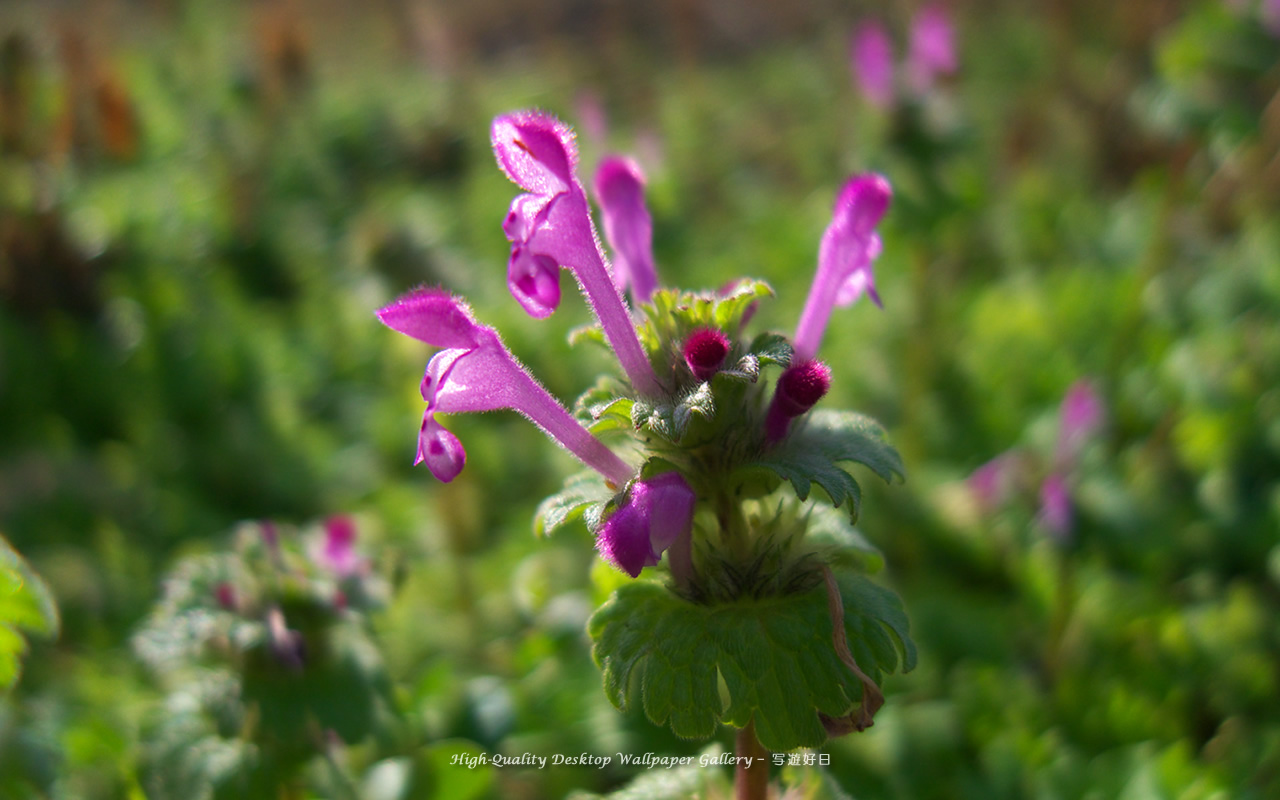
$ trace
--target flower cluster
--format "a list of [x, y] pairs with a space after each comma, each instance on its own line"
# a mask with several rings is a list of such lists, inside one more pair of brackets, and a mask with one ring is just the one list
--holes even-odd
[[[1103, 402], [1088, 380], [1079, 380], [1069, 388], [1060, 405], [1057, 437], [1052, 458], [1038, 489], [1038, 523], [1059, 540], [1069, 538], [1073, 523], [1073, 510], [1070, 490], [1084, 447], [1102, 426], [1105, 414]], [[989, 514], [1005, 505], [1014, 494], [1022, 480], [1032, 469], [1026, 457], [1017, 450], [1010, 450], [988, 461], [969, 476], [968, 486], [980, 509]]]
[[[879, 304], [871, 269], [882, 245], [875, 229], [890, 202], [890, 184], [880, 175], [855, 175], [842, 188], [819, 252], [817, 274], [793, 339], [767, 334], [745, 341], [741, 330], [758, 299], [773, 293], [761, 281], [741, 281], [717, 292], [690, 293], [660, 288], [652, 251], [652, 220], [644, 200], [645, 178], [635, 162], [615, 156], [602, 160], [591, 184], [603, 215], [604, 235], [615, 256], [611, 265], [596, 233], [587, 193], [578, 177], [577, 153], [571, 129], [553, 117], [533, 110], [502, 115], [492, 123], [491, 138], [498, 165], [524, 192], [512, 201], [503, 228], [511, 244], [507, 275], [509, 291], [528, 314], [543, 319], [555, 311], [561, 299], [560, 268], [571, 271], [599, 323], [592, 335], [614, 352], [625, 380], [603, 380], [570, 411], [546, 391], [514, 357], [495, 330], [478, 321], [463, 300], [439, 289], [420, 287], [377, 312], [386, 326], [439, 349], [430, 359], [420, 389], [426, 403], [416, 456], [443, 482], [456, 478], [467, 459], [463, 444], [436, 419], [437, 414], [510, 409], [521, 413], [597, 474], [603, 495], [587, 515], [602, 556], [633, 577], [669, 552], [670, 569], [678, 584], [691, 580], [695, 510], [761, 482], [752, 467], [785, 450], [797, 423], [829, 390], [832, 371], [816, 357], [832, 309], [866, 295]], [[618, 454], [595, 435], [617, 429], [630, 431], [634, 446]], [[784, 368], [769, 397], [760, 369], [771, 364]], [[798, 477], [775, 468], [804, 497]]]
[[[940, 5], [928, 5], [918, 11], [911, 23], [908, 51], [903, 70], [907, 87], [918, 96], [927, 93], [941, 76], [953, 73], [957, 67], [953, 26]], [[887, 108], [892, 105], [895, 97], [893, 47], [889, 33], [882, 22], [872, 18], [863, 22], [855, 30], [850, 43], [850, 62], [854, 79], [862, 93], [871, 104], [879, 108]]]

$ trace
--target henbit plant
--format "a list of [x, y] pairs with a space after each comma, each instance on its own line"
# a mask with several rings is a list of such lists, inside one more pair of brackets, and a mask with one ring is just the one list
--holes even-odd
[[[867, 728], [884, 701], [880, 686], [886, 673], [913, 668], [916, 655], [899, 598], [867, 578], [883, 561], [854, 527], [860, 508], [861, 489], [842, 463], [859, 462], [887, 481], [904, 473], [900, 459], [874, 420], [849, 411], [814, 409], [829, 388], [834, 372], [816, 357], [831, 311], [867, 294], [878, 304], [871, 267], [882, 246], [875, 228], [890, 203], [890, 185], [878, 174], [856, 175], [843, 186], [821, 245], [818, 270], [794, 336], [743, 332], [758, 302], [774, 293], [761, 280], [741, 279], [715, 292], [659, 288], [651, 249], [652, 222], [643, 200], [643, 175], [633, 162], [608, 158], [595, 181], [609, 240], [622, 267], [611, 271], [594, 227], [570, 128], [546, 113], [526, 111], [499, 116], [490, 131], [498, 164], [526, 192], [513, 201], [503, 227], [512, 243], [507, 285], [528, 314], [544, 319], [559, 305], [561, 265], [571, 269], [600, 324], [574, 336], [608, 345], [617, 356], [624, 376], [602, 376], [568, 412], [519, 364], [493, 329], [477, 321], [464, 301], [440, 289], [417, 288], [378, 312], [387, 326], [437, 348], [420, 386], [426, 406], [416, 456], [442, 481], [451, 481], [465, 465], [465, 449], [434, 415], [505, 408], [519, 411], [590, 468], [540, 505], [534, 528], [547, 535], [581, 518], [595, 535], [600, 555], [634, 578], [666, 557], [667, 581], [641, 580], [621, 587], [590, 619], [589, 629], [608, 698], [621, 710], [639, 702], [650, 720], [686, 738], [710, 738], [721, 723], [736, 727], [739, 762], [736, 783], [741, 797], [763, 797], [769, 780], [765, 749], [777, 752], [822, 745], [829, 737]], [[771, 367], [782, 370], [771, 391], [763, 376]], [[621, 295], [628, 287], [639, 311], [634, 317]], [[622, 440], [618, 453], [601, 441], [604, 435]], [[818, 503], [815, 484], [830, 503]]]

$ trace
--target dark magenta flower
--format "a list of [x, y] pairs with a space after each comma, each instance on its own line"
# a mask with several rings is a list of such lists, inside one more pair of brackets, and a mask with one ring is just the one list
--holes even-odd
[[911, 87], [920, 94], [928, 91], [939, 76], [953, 73], [957, 67], [953, 27], [945, 11], [939, 4], [923, 7], [915, 16], [912, 21], [906, 71]]
[[968, 487], [979, 507], [985, 513], [991, 513], [997, 510], [1007, 502], [1013, 492], [1017, 470], [1021, 468], [1020, 459], [1016, 452], [1009, 451], [990, 460], [974, 471], [967, 480]]
[[852, 36], [850, 44], [850, 61], [854, 79], [862, 93], [871, 104], [879, 108], [887, 108], [893, 101], [894, 94], [893, 75], [893, 55], [890, 37], [883, 24], [876, 20], [868, 20], [859, 25]]
[[593, 187], [602, 211], [605, 237], [614, 252], [613, 272], [614, 280], [620, 291], [630, 290], [633, 301], [637, 303], [647, 303], [658, 286], [652, 250], [652, 218], [645, 204], [644, 193], [645, 179], [640, 167], [629, 159], [611, 156], [602, 161], [596, 172]]
[[632, 577], [637, 577], [645, 566], [657, 566], [663, 552], [681, 540], [690, 537], [696, 496], [680, 473], [669, 472], [647, 480], [640, 480], [632, 484], [622, 505], [605, 520], [597, 533], [597, 548], [604, 558]]
[[710, 380], [720, 369], [730, 349], [730, 343], [728, 337], [718, 329], [704, 328], [693, 332], [684, 343], [683, 352], [686, 363], [697, 380], [702, 381]]
[[663, 391], [644, 352], [622, 298], [610, 274], [595, 233], [585, 192], [576, 176], [577, 153], [571, 129], [552, 116], [534, 111], [522, 111], [496, 117], [490, 133], [497, 161], [509, 178], [527, 192], [514, 199], [502, 228], [512, 243], [508, 272], [508, 288], [528, 313], [540, 319], [549, 316], [560, 303], [559, 266], [567, 267], [574, 273], [627, 377], [638, 392], [655, 396]]
[[458, 439], [435, 420], [435, 414], [512, 409], [524, 415], [571, 453], [619, 487], [631, 478], [634, 470], [579, 424], [525, 369], [506, 348], [496, 331], [475, 321], [465, 303], [441, 290], [416, 289], [377, 312], [382, 322], [392, 329], [441, 349], [430, 358], [420, 389], [426, 404], [415, 464], [425, 461], [435, 477], [445, 482], [451, 481], [465, 465], [465, 451]]

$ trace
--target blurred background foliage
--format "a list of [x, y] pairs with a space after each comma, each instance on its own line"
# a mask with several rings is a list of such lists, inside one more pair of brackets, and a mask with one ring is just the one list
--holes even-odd
[[[904, 487], [868, 484], [861, 530], [881, 548], [912, 619], [921, 667], [888, 683], [889, 702], [870, 731], [830, 742], [829, 776], [783, 775], [806, 795], [875, 798], [1262, 798], [1280, 796], [1280, 30], [1257, 2], [953, 2], [960, 68], [941, 85], [878, 109], [861, 98], [849, 73], [848, 34], [861, 19], [881, 17], [901, 49], [914, 6], [834, 2], [414, 2], [148, 0], [51, 3], [9, 0], [0, 12], [0, 527], [21, 556], [5, 555], [0, 609], [28, 609], [0, 628], [0, 663], [25, 652], [21, 682], [0, 700], [0, 797], [536, 798], [618, 790], [643, 768], [456, 768], [454, 757], [490, 753], [695, 755], [704, 749], [609, 707], [583, 631], [588, 614], [622, 578], [595, 560], [585, 529], [534, 539], [532, 511], [575, 467], [531, 426], [509, 413], [450, 420], [471, 454], [466, 472], [447, 487], [411, 467], [424, 349], [376, 324], [372, 310], [417, 283], [441, 284], [465, 295], [557, 396], [574, 398], [608, 362], [601, 352], [569, 349], [565, 333], [588, 318], [576, 297], [547, 322], [530, 321], [505, 294], [501, 219], [514, 192], [488, 153], [488, 120], [501, 111], [540, 105], [577, 126], [585, 170], [611, 150], [636, 153], [649, 175], [659, 273], [668, 284], [711, 288], [750, 274], [777, 288], [756, 321], [789, 332], [805, 295], [836, 188], [852, 170], [882, 170], [897, 190], [876, 272], [885, 312], [864, 303], [834, 317], [823, 354], [837, 372], [830, 405], [862, 409], [887, 424], [912, 473]], [[1052, 535], [1036, 514], [1034, 485], [1049, 464], [1063, 393], [1086, 378], [1106, 414], [1067, 480], [1074, 519], [1066, 535]], [[980, 502], [966, 476], [1011, 448], [1021, 464], [1017, 488], [996, 507]], [[353, 514], [361, 569], [349, 573], [316, 554], [322, 523]], [[648, 779], [646, 793], [725, 792], [723, 773]], [[308, 644], [300, 673], [280, 645], [296, 629]], [[283, 556], [262, 556], [262, 525], [278, 523]]]

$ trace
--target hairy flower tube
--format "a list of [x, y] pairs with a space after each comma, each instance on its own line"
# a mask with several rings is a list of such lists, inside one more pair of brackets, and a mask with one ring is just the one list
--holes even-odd
[[630, 290], [633, 301], [638, 304], [648, 302], [657, 288], [657, 279], [652, 250], [652, 219], [644, 200], [644, 176], [638, 165], [632, 160], [614, 156], [603, 160], [596, 171], [593, 188], [601, 207], [605, 237], [614, 252], [614, 280], [620, 290]]
[[508, 268], [508, 287], [525, 311], [537, 318], [548, 317], [560, 303], [559, 266], [572, 270], [629, 380], [639, 393], [657, 395], [663, 390], [641, 346], [622, 297], [611, 276], [595, 232], [585, 192], [576, 175], [577, 153], [571, 129], [553, 117], [532, 110], [499, 116], [492, 125], [491, 138], [497, 161], [509, 178], [527, 192], [513, 200], [503, 227], [512, 245]]
[[506, 348], [496, 331], [475, 321], [465, 303], [441, 290], [419, 289], [406, 295], [377, 312], [382, 322], [392, 329], [441, 349], [430, 359], [420, 388], [427, 405], [419, 436], [417, 463], [426, 462], [432, 473], [443, 482], [451, 481], [465, 465], [465, 451], [459, 441], [435, 420], [435, 414], [512, 409], [526, 416], [568, 451], [616, 485], [624, 485], [632, 476], [634, 470], [578, 423], [525, 369]]

